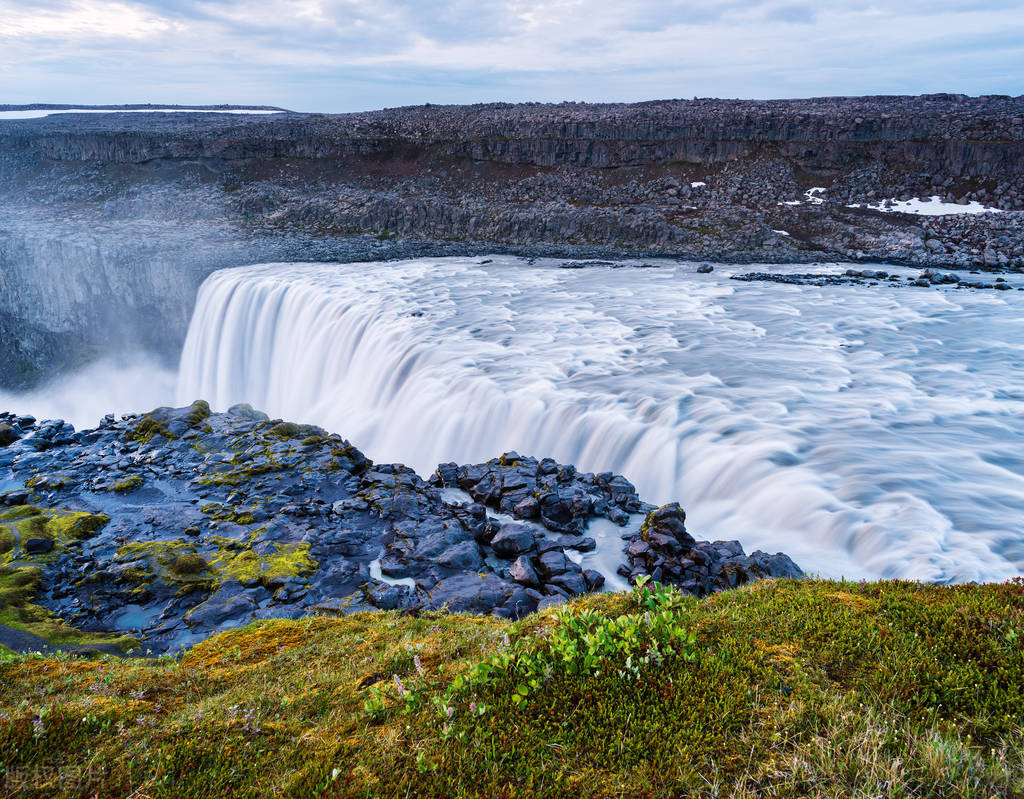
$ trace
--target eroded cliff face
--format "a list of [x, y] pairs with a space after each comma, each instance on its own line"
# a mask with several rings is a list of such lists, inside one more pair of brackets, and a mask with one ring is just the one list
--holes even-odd
[[343, 115], [295, 115], [247, 118], [159, 116], [141, 121], [128, 115], [86, 119], [68, 116], [31, 121], [1, 132], [5, 148], [56, 160], [138, 163], [160, 159], [303, 159], [443, 157], [544, 167], [608, 168], [678, 163], [710, 165], [754, 157], [783, 157], [801, 169], [840, 170], [866, 160], [906, 171], [928, 168], [956, 177], [1018, 177], [1015, 165], [1024, 151], [1024, 99], [1003, 97], [966, 98], [955, 94], [923, 97], [831, 98], [789, 101], [672, 101], [630, 104], [428, 106]]
[[[9, 385], [107, 347], [153, 346], [172, 357], [181, 341], [197, 286], [213, 269], [272, 260], [348, 260], [508, 251], [529, 255], [591, 256], [624, 253], [764, 263], [844, 259], [987, 269], [1015, 269], [1024, 263], [1024, 98], [938, 95], [919, 98], [827, 98], [793, 101], [670, 101], [627, 105], [541, 104], [421, 107], [345, 115], [232, 116], [173, 114], [60, 116], [0, 124], [0, 352], [10, 364], [0, 381]], [[893, 199], [932, 196], [999, 209], [1001, 214], [923, 218], [850, 206]]]
[[191, 236], [187, 227], [136, 220], [101, 226], [92, 220], [56, 220], [23, 214], [0, 221], [0, 296], [5, 320], [0, 354], [12, 367], [5, 371], [3, 383], [15, 386], [29, 383], [46, 371], [47, 361], [58, 367], [73, 366], [104, 352], [139, 349], [160, 353], [171, 359], [185, 331], [197, 287], [210, 268], [249, 260], [234, 238], [208, 226]]

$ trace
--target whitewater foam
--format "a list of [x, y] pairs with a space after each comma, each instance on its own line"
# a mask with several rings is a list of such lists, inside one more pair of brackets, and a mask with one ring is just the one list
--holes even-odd
[[[649, 501], [680, 500], [688, 510], [690, 527], [699, 538], [741, 539], [747, 549], [785, 550], [806, 568], [825, 575], [962, 581], [1012, 577], [1024, 566], [1024, 474], [1021, 375], [1024, 329], [1016, 295], [863, 286], [819, 287], [731, 283], [729, 266], [698, 276], [692, 263], [652, 269], [597, 267], [574, 271], [497, 256], [485, 265], [473, 259], [420, 260], [385, 264], [271, 264], [217, 272], [203, 285], [182, 357], [177, 402], [204, 397], [219, 409], [244, 401], [282, 418], [319, 424], [349, 438], [375, 460], [405, 462], [425, 475], [442, 461], [475, 462], [511, 449], [578, 465], [582, 470], [623, 472]], [[845, 264], [815, 269], [843, 271]]]

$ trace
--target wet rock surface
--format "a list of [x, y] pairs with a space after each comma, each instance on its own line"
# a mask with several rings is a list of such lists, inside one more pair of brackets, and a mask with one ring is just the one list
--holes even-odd
[[442, 464], [428, 481], [400, 464], [374, 464], [344, 439], [315, 427], [273, 420], [245, 405], [214, 415], [202, 401], [179, 409], [162, 408], [141, 416], [106, 417], [97, 429], [77, 432], [65, 423], [0, 414], [0, 424], [13, 432], [0, 455], [0, 581], [21, 593], [5, 592], [0, 609], [0, 630], [10, 642], [35, 642], [32, 624], [45, 617], [81, 632], [131, 635], [142, 649], [158, 653], [185, 648], [213, 633], [258, 619], [378, 609], [447, 609], [515, 618], [604, 586], [612, 576], [590, 567], [584, 557], [599, 547], [588, 533], [598, 521], [619, 529], [610, 554], [631, 582], [645, 574], [701, 595], [767, 576], [800, 577], [802, 572], [785, 555], [745, 554], [737, 542], [697, 542], [686, 532], [682, 510], [676, 505], [657, 508], [641, 501], [630, 482], [618, 475], [579, 473], [571, 466], [510, 453], [481, 465]]
[[755, 282], [762, 281], [793, 285], [826, 286], [836, 286], [848, 284], [867, 285], [907, 286], [919, 288], [930, 288], [936, 286], [944, 286], [949, 288], [1006, 291], [1015, 289], [1024, 290], [1019, 281], [1009, 282], [1005, 277], [981, 278], [979, 272], [973, 270], [968, 276], [932, 269], [925, 269], [918, 275], [904, 277], [881, 270], [864, 269], [847, 269], [844, 274], [824, 273], [787, 273], [753, 272], [734, 275], [729, 279], [744, 282]]

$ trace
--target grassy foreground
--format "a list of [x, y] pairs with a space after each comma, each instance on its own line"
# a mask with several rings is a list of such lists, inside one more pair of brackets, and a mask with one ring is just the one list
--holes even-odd
[[260, 623], [211, 638], [177, 660], [81, 660], [0, 654], [0, 785], [6, 794], [33, 796], [563, 796], [1024, 797], [1024, 581], [998, 585], [944, 587], [906, 582], [767, 581], [698, 601], [655, 586], [620, 595], [592, 595], [559, 610], [546, 610], [515, 625], [491, 618], [436, 614], [405, 618], [392, 613]]

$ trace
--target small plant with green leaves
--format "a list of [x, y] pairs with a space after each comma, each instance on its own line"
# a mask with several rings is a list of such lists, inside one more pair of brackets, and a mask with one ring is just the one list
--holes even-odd
[[[696, 638], [682, 623], [676, 611], [682, 601], [682, 595], [672, 587], [655, 583], [649, 588], [645, 580], [639, 582], [632, 594], [633, 603], [646, 612], [610, 615], [599, 610], [562, 605], [554, 614], [554, 623], [536, 630], [516, 625], [502, 640], [499, 651], [487, 659], [471, 665], [465, 674], [457, 676], [434, 704], [443, 720], [450, 720], [458, 710], [467, 710], [469, 716], [482, 716], [488, 707], [480, 699], [489, 691], [506, 692], [514, 706], [524, 706], [533, 693], [557, 676], [598, 677], [609, 669], [621, 679], [639, 679], [645, 669], [661, 666], [668, 657], [691, 663], [697, 659]], [[406, 689], [406, 710], [416, 710], [419, 696]]]

